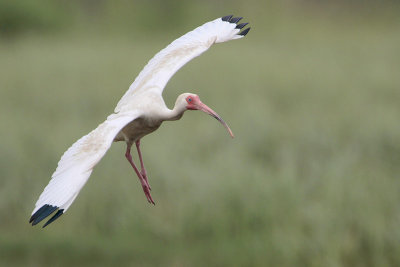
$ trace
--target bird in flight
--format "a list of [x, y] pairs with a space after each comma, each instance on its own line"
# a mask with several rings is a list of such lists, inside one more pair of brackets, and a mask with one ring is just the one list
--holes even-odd
[[[149, 203], [155, 204], [150, 193], [151, 189], [143, 162], [140, 146], [140, 141], [142, 137], [158, 129], [163, 121], [179, 120], [186, 110], [200, 110], [210, 115], [216, 119], [225, 127], [232, 138], [233, 136], [231, 129], [218, 114], [202, 102], [197, 94], [187, 93], [179, 95], [172, 110], [167, 107], [162, 97], [163, 89], [171, 77], [184, 65], [210, 48], [213, 44], [225, 42], [243, 37], [249, 32], [250, 28], [244, 28], [248, 23], [238, 23], [242, 18], [229, 15], [206, 23], [187, 33], [174, 41], [154, 56], [143, 69], [117, 104], [113, 114], [109, 115], [106, 120], [95, 129], [77, 141], [63, 154], [49, 183], [45, 188], [36, 203], [29, 222], [34, 226], [47, 217], [56, 212], [43, 226], [43, 228], [54, 221], [67, 211], [87, 181], [94, 167], [106, 153], [113, 141], [125, 141], [127, 146], [125, 156], [138, 176], [145, 195]], [[140, 169], [134, 164], [130, 151], [134, 143], [136, 147], [140, 163]]]

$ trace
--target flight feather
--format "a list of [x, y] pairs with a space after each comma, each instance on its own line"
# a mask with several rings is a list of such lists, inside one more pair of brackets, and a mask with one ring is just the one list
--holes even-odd
[[240, 33], [241, 28], [237, 28], [237, 23], [241, 18], [234, 18], [227, 16], [206, 23], [187, 33], [174, 41], [154, 56], [143, 69], [131, 85], [128, 90], [121, 99], [115, 108], [115, 112], [120, 112], [124, 107], [135, 95], [141, 91], [151, 89], [156, 90], [161, 94], [170, 78], [184, 65], [192, 59], [200, 55], [211, 47], [214, 43], [220, 43], [244, 37], [250, 28], [245, 29], [245, 34]]
[[122, 128], [141, 114], [132, 112], [121, 114], [113, 114], [108, 117], [106, 121], [101, 124], [94, 130], [77, 141], [67, 150], [61, 158], [49, 184], [45, 188], [35, 205], [30, 222], [34, 225], [49, 215], [57, 209], [61, 210], [65, 212], [75, 199], [80, 191], [87, 181], [94, 167], [105, 154], [111, 145], [115, 137]]

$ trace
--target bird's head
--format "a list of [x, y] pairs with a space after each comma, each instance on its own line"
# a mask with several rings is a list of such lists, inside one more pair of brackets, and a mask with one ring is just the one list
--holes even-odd
[[190, 93], [185, 93], [183, 94], [182, 94], [178, 97], [176, 105], [178, 105], [185, 108], [183, 109], [186, 110], [199, 110], [204, 112], [208, 114], [218, 120], [226, 129], [232, 138], [234, 137], [233, 133], [229, 127], [219, 115], [205, 104], [201, 102], [201, 101], [198, 95]]

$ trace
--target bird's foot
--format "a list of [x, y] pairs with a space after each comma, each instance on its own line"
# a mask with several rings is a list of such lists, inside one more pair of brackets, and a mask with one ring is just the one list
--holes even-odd
[[149, 203], [155, 205], [155, 203], [152, 198], [150, 192], [150, 188], [147, 184], [143, 183], [142, 184], [143, 190], [146, 197]]
[[145, 183], [150, 191], [151, 191], [151, 187], [148, 182], [147, 175], [146, 171], [144, 170], [143, 170], [140, 172], [143, 178]]

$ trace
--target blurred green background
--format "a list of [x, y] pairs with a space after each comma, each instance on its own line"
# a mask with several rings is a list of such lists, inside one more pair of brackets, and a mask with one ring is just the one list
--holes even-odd
[[[397, 1], [330, 1], [304, 0], [268, 1], [264, 0], [234, 1], [132, 1], [0, 0], [0, 266], [351, 266], [400, 266], [400, 6]], [[179, 122], [167, 122], [157, 131], [142, 140], [143, 153], [156, 206], [148, 205], [136, 176], [124, 156], [124, 143], [115, 143], [94, 171], [91, 178], [67, 213], [45, 229], [29, 226], [28, 221], [35, 202], [50, 178], [62, 154], [73, 142], [93, 129], [112, 112], [117, 102], [149, 59], [170, 42], [205, 22], [229, 14], [243, 16], [253, 29], [244, 39], [214, 46], [206, 53], [188, 64], [171, 79], [163, 96], [171, 108], [178, 94], [185, 92], [198, 93], [203, 101], [218, 112], [230, 125], [236, 137], [232, 140], [218, 122], [199, 112], [187, 112]]]

